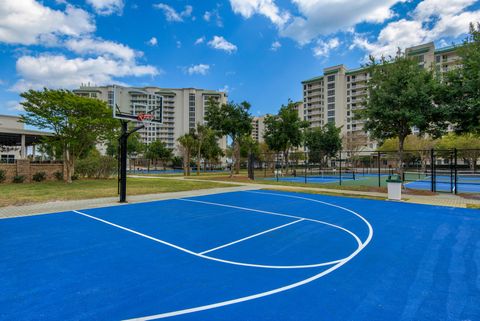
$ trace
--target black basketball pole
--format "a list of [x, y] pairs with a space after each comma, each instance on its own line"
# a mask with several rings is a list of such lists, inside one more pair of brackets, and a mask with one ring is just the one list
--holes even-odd
[[133, 133], [145, 127], [144, 125], [137, 127], [130, 131], [128, 131], [128, 121], [123, 121], [122, 119], [121, 124], [121, 134], [119, 139], [120, 153], [120, 162], [119, 179], [120, 191], [119, 202], [122, 203], [128, 202], [126, 200], [127, 174], [127, 161], [128, 137]]

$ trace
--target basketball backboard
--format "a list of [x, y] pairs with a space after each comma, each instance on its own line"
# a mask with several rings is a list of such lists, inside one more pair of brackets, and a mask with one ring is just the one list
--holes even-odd
[[129, 87], [114, 86], [110, 94], [109, 92], [109, 98], [113, 111], [113, 117], [119, 119], [133, 121], [157, 123], [162, 123], [163, 119], [163, 97], [157, 94], [143, 90]]

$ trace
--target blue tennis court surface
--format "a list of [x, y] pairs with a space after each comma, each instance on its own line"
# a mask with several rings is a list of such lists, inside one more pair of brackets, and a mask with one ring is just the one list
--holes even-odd
[[480, 320], [480, 211], [463, 209], [284, 192], [251, 191], [218, 194], [205, 196], [0, 220], [0, 320], [151, 320], [164, 318], [174, 320], [270, 320], [274, 321], [291, 320], [311, 321], [324, 320]]

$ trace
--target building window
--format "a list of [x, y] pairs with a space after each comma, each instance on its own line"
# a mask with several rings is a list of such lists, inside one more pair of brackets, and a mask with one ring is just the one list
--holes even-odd
[[418, 57], [417, 55], [417, 60], [419, 63], [423, 63], [424, 61], [424, 55], [419, 55]]
[[438, 55], [436, 56], [435, 57], [436, 63], [440, 63], [441, 59], [441, 57], [442, 56]]
[[335, 123], [335, 118], [328, 118], [328, 123]]
[[335, 90], [329, 90], [328, 92], [328, 96], [332, 96], [335, 95]]
[[350, 76], [347, 76], [347, 82], [350, 82]]
[[328, 85], [328, 89], [334, 89], [335, 85], [334, 83], [329, 83]]
[[335, 116], [335, 111], [328, 111], [328, 116], [330, 117]]
[[328, 110], [334, 110], [335, 108], [335, 104], [328, 104]]
[[335, 75], [331, 75], [327, 77], [327, 81], [330, 82], [336, 81], [335, 80]]
[[335, 97], [329, 97], [328, 99], [328, 103], [334, 103], [335, 101]]
[[448, 60], [448, 56], [447, 55], [443, 55], [442, 58], [443, 61], [447, 61]]

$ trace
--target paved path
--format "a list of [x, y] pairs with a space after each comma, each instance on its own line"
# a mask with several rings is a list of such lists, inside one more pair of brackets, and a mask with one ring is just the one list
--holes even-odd
[[[194, 196], [198, 196], [225, 192], [260, 189], [269, 189], [311, 192], [363, 197], [372, 197], [386, 199], [386, 193], [358, 191], [328, 189], [312, 187], [303, 187], [260, 184], [244, 182], [220, 181], [223, 183], [232, 185], [232, 187], [222, 188], [215, 188], [189, 191], [155, 194], [128, 196], [129, 203], [144, 202]], [[125, 205], [118, 203], [118, 197], [110, 197], [106, 198], [102, 198], [82, 200], [64, 201], [60, 201], [17, 206], [11, 206], [0, 208], [0, 218], [5, 218], [32, 215], [59, 212], [90, 208], [110, 206], [118, 206]], [[467, 208], [467, 204], [480, 205], [480, 200], [473, 200], [467, 199], [451, 194], [440, 194], [435, 196], [405, 195], [405, 202], [421, 204], [446, 206]], [[137, 176], [133, 175], [129, 177], [136, 177], [156, 179], [177, 180], [186, 179], [182, 177]], [[211, 180], [188, 178], [190, 180], [205, 182]], [[212, 182], [220, 182], [218, 181], [212, 180]]]
[[[110, 206], [121, 206], [126, 204], [118, 203], [118, 197], [108, 197], [106, 198], [101, 198], [81, 200], [59, 201], [26, 205], [4, 207], [0, 208], [0, 218], [6, 218], [51, 213], [76, 210], [83, 209]], [[239, 186], [223, 188], [214, 188], [188, 191], [153, 194], [128, 196], [127, 199], [129, 203], [133, 203], [153, 201], [195, 196], [199, 196], [227, 192], [249, 190], [257, 189], [256, 187], [247, 185]]]

